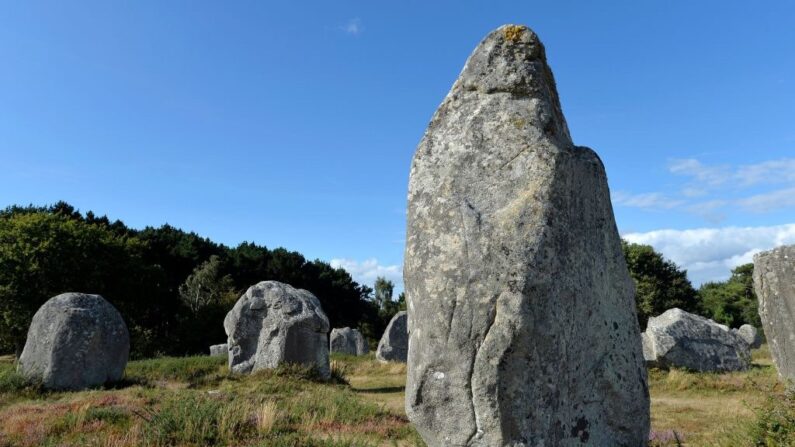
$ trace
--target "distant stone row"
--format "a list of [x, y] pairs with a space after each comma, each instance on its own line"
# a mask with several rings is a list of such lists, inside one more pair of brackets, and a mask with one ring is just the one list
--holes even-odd
[[[306, 290], [296, 289], [289, 285], [274, 281], [263, 281], [249, 288], [224, 319], [224, 327], [228, 337], [227, 345], [214, 345], [210, 349], [212, 355], [228, 355], [229, 369], [237, 373], [247, 373], [263, 369], [273, 368], [283, 363], [292, 363], [316, 366], [322, 377], [329, 377], [329, 352], [353, 355], [364, 355], [369, 351], [366, 341], [358, 330], [346, 327], [333, 329], [328, 341], [329, 322], [317, 298]], [[383, 361], [406, 361], [407, 339], [406, 312], [399, 312], [391, 320], [379, 343], [375, 358]]]
[[[358, 330], [348, 328], [334, 329], [328, 342], [329, 322], [317, 298], [309, 292], [277, 281], [263, 281], [249, 288], [227, 315], [223, 323], [229, 343], [210, 347], [210, 355], [227, 355], [230, 371], [237, 373], [246, 373], [274, 367], [284, 363], [294, 363], [316, 367], [321, 377], [330, 377], [329, 351], [360, 356], [368, 352], [367, 342]], [[101, 296], [79, 293], [65, 293], [48, 300], [33, 317], [24, 349], [19, 360], [18, 370], [28, 378], [42, 383], [47, 389], [78, 390], [121, 380], [129, 357], [130, 343], [129, 332], [120, 313]], [[408, 337], [405, 312], [400, 312], [393, 317], [379, 343], [376, 358], [382, 361], [406, 361]]]

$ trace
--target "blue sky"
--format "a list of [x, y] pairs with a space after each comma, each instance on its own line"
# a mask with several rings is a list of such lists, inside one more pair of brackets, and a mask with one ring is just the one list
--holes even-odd
[[169, 223], [230, 245], [245, 241], [292, 249], [348, 268], [358, 280], [371, 283], [378, 273], [399, 281], [405, 229], [405, 201], [410, 159], [430, 117], [447, 92], [473, 47], [492, 29], [504, 23], [529, 24], [544, 40], [574, 142], [596, 149], [606, 165], [620, 231], [630, 240], [649, 243], [689, 270], [694, 283], [726, 277], [731, 266], [750, 260], [752, 253], [795, 239], [795, 2], [754, 3], [725, 1], [525, 2], [408, 1], [400, 2], [52, 2], [6, 2], [0, 9], [0, 206], [66, 200], [79, 208], [121, 219], [133, 227]]

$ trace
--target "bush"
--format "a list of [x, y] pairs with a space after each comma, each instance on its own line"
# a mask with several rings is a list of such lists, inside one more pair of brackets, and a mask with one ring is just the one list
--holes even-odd
[[795, 445], [795, 392], [791, 391], [771, 395], [761, 409], [757, 410], [756, 419], [749, 427], [749, 434], [754, 446], [766, 447]]

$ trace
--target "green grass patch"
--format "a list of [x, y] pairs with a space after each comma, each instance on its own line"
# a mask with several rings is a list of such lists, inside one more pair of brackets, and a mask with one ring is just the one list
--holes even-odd
[[165, 357], [153, 359], [133, 361], [129, 362], [125, 371], [125, 379], [132, 382], [151, 383], [162, 381], [182, 382], [194, 387], [213, 384], [225, 378], [228, 374], [225, 358], [214, 356], [195, 356], [193, 357]]

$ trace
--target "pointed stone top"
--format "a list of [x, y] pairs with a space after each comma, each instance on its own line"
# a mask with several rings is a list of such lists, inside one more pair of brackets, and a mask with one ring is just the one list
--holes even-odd
[[476, 92], [482, 94], [508, 93], [517, 98], [533, 98], [541, 101], [540, 107], [549, 115], [551, 128], [559, 136], [570, 140], [566, 123], [561, 110], [553, 74], [547, 64], [544, 46], [534, 31], [524, 25], [503, 25], [490, 33], [482, 40], [471, 54], [452, 91]]
[[461, 75], [460, 80], [464, 88], [468, 90], [477, 90], [485, 93], [502, 92], [521, 94], [527, 94], [529, 90], [533, 88], [534, 81], [528, 75], [532, 66], [538, 64], [540, 68], [546, 65], [544, 47], [535, 33], [526, 26], [514, 25], [505, 25], [489, 33], [480, 43], [470, 56]]

